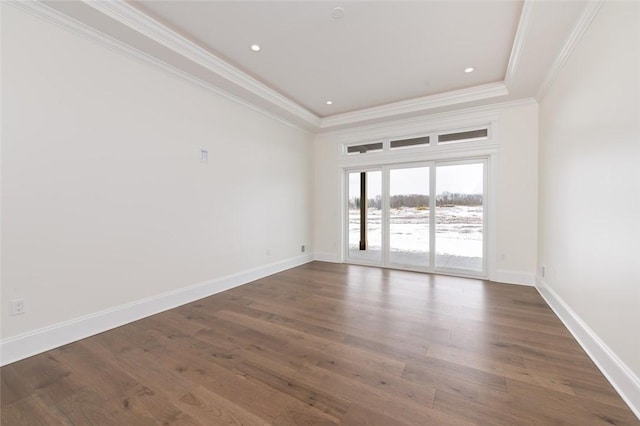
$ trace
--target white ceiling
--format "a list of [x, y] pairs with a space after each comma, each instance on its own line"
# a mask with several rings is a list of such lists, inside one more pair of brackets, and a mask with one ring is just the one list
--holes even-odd
[[[505, 74], [523, 3], [519, 1], [427, 2], [423, 1], [349, 2], [324, 1], [210, 2], [143, 1], [135, 3], [142, 11], [152, 14], [184, 35], [321, 117], [503, 80]], [[333, 19], [331, 12], [336, 5], [341, 5], [345, 15], [340, 19]], [[252, 52], [249, 47], [255, 43], [261, 46], [261, 52]], [[477, 70], [469, 75], [463, 71], [469, 66]], [[333, 100], [333, 106], [326, 105], [326, 100]]]
[[[165, 67], [214, 90], [221, 91], [294, 125], [313, 131], [321, 131], [507, 101], [535, 97], [551, 82], [583, 22], [590, 3], [576, 0], [434, 1], [146, 1], [127, 2], [120, 0], [104, 1], [46, 1], [47, 6], [97, 30], [141, 57], [150, 58]], [[344, 8], [344, 17], [335, 20], [330, 13], [336, 7]], [[255, 43], [261, 46], [261, 52], [252, 52], [250, 46]], [[475, 67], [474, 73], [464, 73], [466, 67]]]

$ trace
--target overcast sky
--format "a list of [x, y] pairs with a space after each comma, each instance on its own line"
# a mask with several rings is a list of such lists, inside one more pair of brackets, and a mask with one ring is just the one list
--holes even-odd
[[[483, 190], [483, 164], [467, 164], [463, 165], [438, 166], [436, 170], [436, 189], [437, 193], [447, 192], [456, 193], [481, 194]], [[428, 194], [429, 188], [429, 172], [427, 167], [416, 167], [418, 168], [395, 169], [390, 170], [390, 195], [405, 194]], [[381, 195], [381, 186], [382, 172], [378, 171], [368, 172], [368, 199]], [[349, 198], [359, 197], [359, 173], [349, 173]]]

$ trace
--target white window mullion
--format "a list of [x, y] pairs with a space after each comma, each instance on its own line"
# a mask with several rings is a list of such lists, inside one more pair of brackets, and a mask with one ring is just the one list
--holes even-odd
[[435, 162], [432, 162], [429, 169], [430, 173], [429, 184], [430, 182], [429, 197], [429, 234], [430, 246], [429, 250], [430, 256], [429, 267], [429, 271], [435, 271], [435, 257], [436, 249], [435, 245], [436, 217], [436, 166]]
[[389, 202], [389, 190], [390, 186], [389, 177], [389, 165], [382, 168], [382, 213], [381, 217], [382, 235], [382, 261], [384, 266], [388, 266], [389, 264], [390, 219]]
[[483, 263], [482, 276], [489, 276], [489, 252], [490, 236], [488, 231], [489, 227], [489, 216], [494, 213], [488, 208], [490, 197], [494, 196], [493, 191], [489, 191], [490, 159], [484, 159], [484, 171], [483, 216]]

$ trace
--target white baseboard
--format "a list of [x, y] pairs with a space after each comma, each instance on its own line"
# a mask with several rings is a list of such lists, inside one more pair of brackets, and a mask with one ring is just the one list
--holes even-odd
[[314, 255], [314, 260], [319, 261], [335, 263], [342, 263], [339, 256], [334, 253], [326, 252], [315, 252]]
[[536, 276], [536, 287], [541, 295], [608, 380], [639, 419], [640, 419], [640, 380], [597, 335], [566, 303], [541, 277]]
[[530, 272], [497, 269], [494, 276], [492, 277], [492, 281], [494, 281], [502, 283], [513, 284], [531, 286], [535, 286], [535, 274]]
[[5, 365], [55, 348], [123, 325], [194, 301], [256, 280], [312, 261], [314, 256], [307, 254], [293, 258], [259, 267], [238, 273], [217, 278], [115, 307], [29, 332], [0, 341], [0, 365]]
[[[530, 272], [507, 270], [500, 270], [499, 268], [491, 278], [492, 281], [503, 283], [520, 285], [531, 286], [535, 286], [535, 274]], [[314, 252], [314, 260], [335, 263], [343, 263], [339, 255], [329, 252]]]

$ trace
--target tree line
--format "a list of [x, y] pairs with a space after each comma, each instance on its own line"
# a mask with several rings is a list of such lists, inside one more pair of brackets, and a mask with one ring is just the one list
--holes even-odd
[[[483, 204], [483, 194], [468, 194], [444, 192], [436, 196], [436, 206], [450, 205], [473, 206], [478, 206]], [[430, 204], [430, 198], [428, 195], [416, 194], [404, 194], [400, 195], [394, 195], [390, 197], [390, 208], [397, 208], [408, 207], [411, 208], [427, 208]], [[382, 200], [381, 196], [375, 196], [377, 197], [368, 199], [368, 207], [378, 209], [382, 209]], [[360, 197], [354, 197], [349, 200], [349, 209], [360, 209]]]

